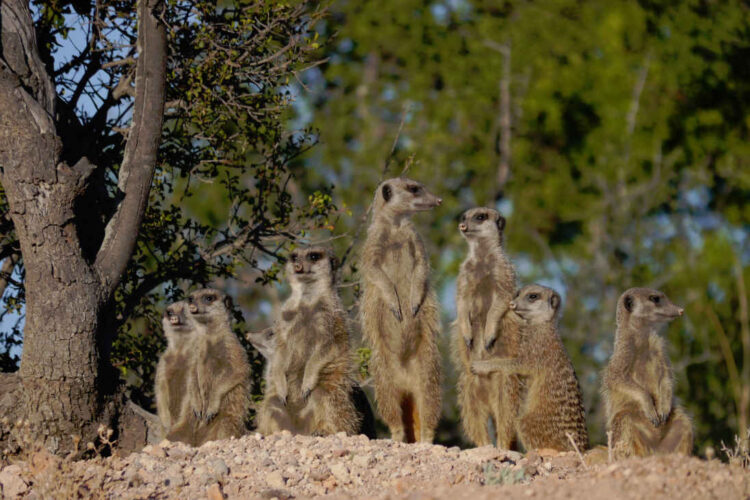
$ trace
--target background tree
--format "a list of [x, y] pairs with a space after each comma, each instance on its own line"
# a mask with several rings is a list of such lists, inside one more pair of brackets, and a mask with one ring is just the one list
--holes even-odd
[[[432, 247], [433, 267], [444, 308], [444, 342], [454, 315], [454, 279], [466, 249], [455, 227], [457, 214], [472, 205], [495, 205], [508, 217], [507, 244], [523, 283], [541, 281], [564, 293], [562, 333], [582, 382], [593, 443], [605, 441], [603, 413], [599, 400], [600, 372], [612, 350], [615, 300], [626, 287], [648, 284], [664, 290], [688, 312], [667, 333], [678, 384], [678, 393], [696, 419], [698, 451], [744, 432], [747, 422], [750, 360], [747, 314], [748, 239], [750, 178], [748, 139], [748, 9], [746, 2], [582, 2], [563, 0], [532, 2], [437, 1], [428, 3], [415, 0], [371, 3], [334, 1], [323, 34], [337, 32], [336, 42], [328, 45], [327, 63], [308, 74], [305, 81], [314, 94], [298, 110], [321, 130], [321, 145], [308, 154], [299, 168], [308, 167], [308, 185], [335, 183], [339, 204], [351, 207], [355, 216], [340, 223], [340, 251], [357, 242], [357, 226], [369, 200], [362, 201], [362, 192], [371, 193], [380, 178], [382, 163], [400, 129], [390, 176], [413, 156], [409, 173], [441, 194], [446, 203], [428, 217], [420, 217]], [[455, 385], [449, 370], [446, 380], [445, 421], [437, 438], [449, 442], [460, 439], [455, 403], [450, 396]], [[357, 283], [356, 261], [349, 261], [350, 282]]]
[[[3, 278], [15, 286], [5, 288], [4, 302], [24, 310], [23, 350], [16, 394], [2, 401], [29, 419], [51, 448], [65, 447], [70, 434], [90, 436], [98, 423], [115, 424], [118, 400], [113, 398], [117, 378], [110, 365], [110, 354], [117, 331], [127, 331], [131, 317], [153, 324], [158, 297], [179, 297], [179, 279], [203, 284], [213, 277], [230, 275], [240, 262], [261, 269], [261, 280], [276, 272], [271, 266], [284, 242], [279, 239], [323, 220], [331, 207], [325, 195], [314, 196], [310, 208], [295, 209], [286, 188], [289, 177], [284, 164], [311, 143], [307, 134], [286, 132], [281, 121], [289, 96], [279, 88], [298, 71], [316, 45], [307, 32], [320, 14], [306, 6], [278, 6], [256, 1], [217, 7], [215, 3], [142, 1], [135, 5], [129, 2], [38, 2], [30, 9], [23, 1], [2, 1], [2, 60], [0, 64], [0, 161], [3, 191]], [[188, 200], [197, 184], [207, 200], [224, 190], [212, 213], [192, 218]], [[120, 367], [126, 369], [134, 361], [126, 356], [144, 345], [143, 337], [121, 349]]]

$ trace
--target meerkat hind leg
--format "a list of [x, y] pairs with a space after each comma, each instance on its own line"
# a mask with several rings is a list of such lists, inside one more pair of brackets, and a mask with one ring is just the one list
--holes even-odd
[[667, 429], [665, 434], [657, 448], [660, 453], [678, 453], [686, 455], [690, 455], [693, 447], [693, 435], [692, 424], [689, 418], [681, 408], [675, 407], [666, 423]]
[[652, 430], [653, 426], [648, 422], [639, 409], [627, 409], [619, 412], [612, 418], [612, 423], [611, 428], [613, 435], [612, 441], [614, 450], [614, 455], [617, 459], [635, 456], [648, 456], [654, 454], [654, 438]]

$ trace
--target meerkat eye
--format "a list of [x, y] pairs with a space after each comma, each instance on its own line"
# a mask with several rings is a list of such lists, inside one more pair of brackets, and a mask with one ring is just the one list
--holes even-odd
[[538, 299], [539, 297], [540, 296], [536, 293], [532, 293], [527, 296], [529, 300], [534, 301]]
[[212, 303], [215, 299], [216, 298], [212, 295], [206, 295], [205, 297], [204, 295], [203, 301], [208, 304]]
[[166, 315], [169, 317], [171, 317], [175, 315], [175, 313], [171, 311], [166, 311]]
[[297, 262], [298, 258], [298, 255], [295, 253], [294, 253], [290, 255], [292, 262]]
[[481, 213], [479, 214], [478, 214], [474, 217], [475, 219], [476, 220], [481, 222], [487, 220], [487, 214], [485, 213]]
[[419, 193], [420, 189], [420, 187], [416, 185], [411, 185], [407, 187], [407, 189], [410, 193], [415, 194]]
[[660, 297], [656, 295], [653, 295], [649, 297], [649, 300], [655, 304], [659, 304], [660, 302]]
[[311, 253], [308, 258], [309, 258], [310, 261], [315, 262], [321, 259], [321, 254], [316, 252], [317, 253]]

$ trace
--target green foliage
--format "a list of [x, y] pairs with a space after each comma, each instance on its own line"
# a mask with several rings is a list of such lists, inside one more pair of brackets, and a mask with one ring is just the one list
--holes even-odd
[[525, 483], [528, 479], [523, 469], [514, 470], [509, 466], [496, 467], [492, 462], [486, 462], [483, 466], [484, 485], [512, 485]]
[[[749, 22], [742, 2], [578, 2], [570, 0], [531, 2], [440, 1], [427, 3], [414, 0], [368, 3], [335, 1], [322, 35], [338, 34], [319, 72], [307, 78], [313, 91], [311, 124], [321, 127], [321, 144], [304, 158], [309, 185], [325, 181], [337, 185], [337, 201], [352, 209], [356, 217], [340, 220], [341, 249], [362, 241], [358, 228], [372, 192], [396, 136], [394, 159], [386, 176], [397, 175], [410, 156], [417, 158], [408, 171], [442, 197], [445, 203], [433, 213], [417, 215], [432, 256], [435, 280], [444, 308], [444, 337], [454, 316], [454, 279], [466, 247], [454, 225], [459, 212], [474, 205], [495, 205], [507, 216], [506, 247], [516, 263], [522, 283], [538, 281], [558, 289], [566, 302], [560, 329], [582, 383], [592, 443], [605, 442], [599, 374], [612, 351], [615, 303], [620, 293], [632, 285], [651, 285], [662, 289], [688, 312], [667, 331], [677, 382], [677, 394], [695, 418], [698, 450], [734, 435], [741, 424], [743, 400], [737, 389], [750, 387], [749, 352], [743, 351], [742, 331], [747, 322], [736, 313], [743, 301], [738, 284], [738, 268], [747, 283], [750, 168], [747, 60]], [[510, 49], [511, 175], [506, 185], [497, 185], [500, 136], [500, 85], [506, 50]], [[445, 426], [460, 434], [451, 398], [442, 412], [452, 420]], [[356, 250], [344, 277], [356, 283]], [[448, 369], [447, 390], [456, 382]]]
[[369, 369], [369, 363], [371, 356], [371, 349], [366, 347], [361, 347], [356, 350], [356, 355], [358, 371], [361, 380], [366, 380], [370, 376]]

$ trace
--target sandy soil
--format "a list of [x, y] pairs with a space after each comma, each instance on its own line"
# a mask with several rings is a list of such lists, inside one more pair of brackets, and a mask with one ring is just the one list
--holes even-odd
[[170, 498], [219, 500], [223, 498], [306, 498], [316, 496], [328, 498], [450, 499], [517, 498], [562, 498], [625, 499], [678, 498], [682, 500], [711, 498], [730, 499], [750, 499], [750, 471], [718, 462], [675, 456], [665, 456], [606, 463], [606, 452], [601, 452], [605, 463], [585, 466], [575, 453], [549, 454], [533, 452], [527, 455], [486, 447], [464, 450], [434, 445], [408, 444], [339, 435], [322, 438], [282, 434], [270, 436], [249, 435], [240, 439], [209, 443], [199, 448], [165, 442], [125, 457], [118, 456], [75, 462], [60, 459], [42, 451], [0, 470], [0, 484], [5, 498]]

